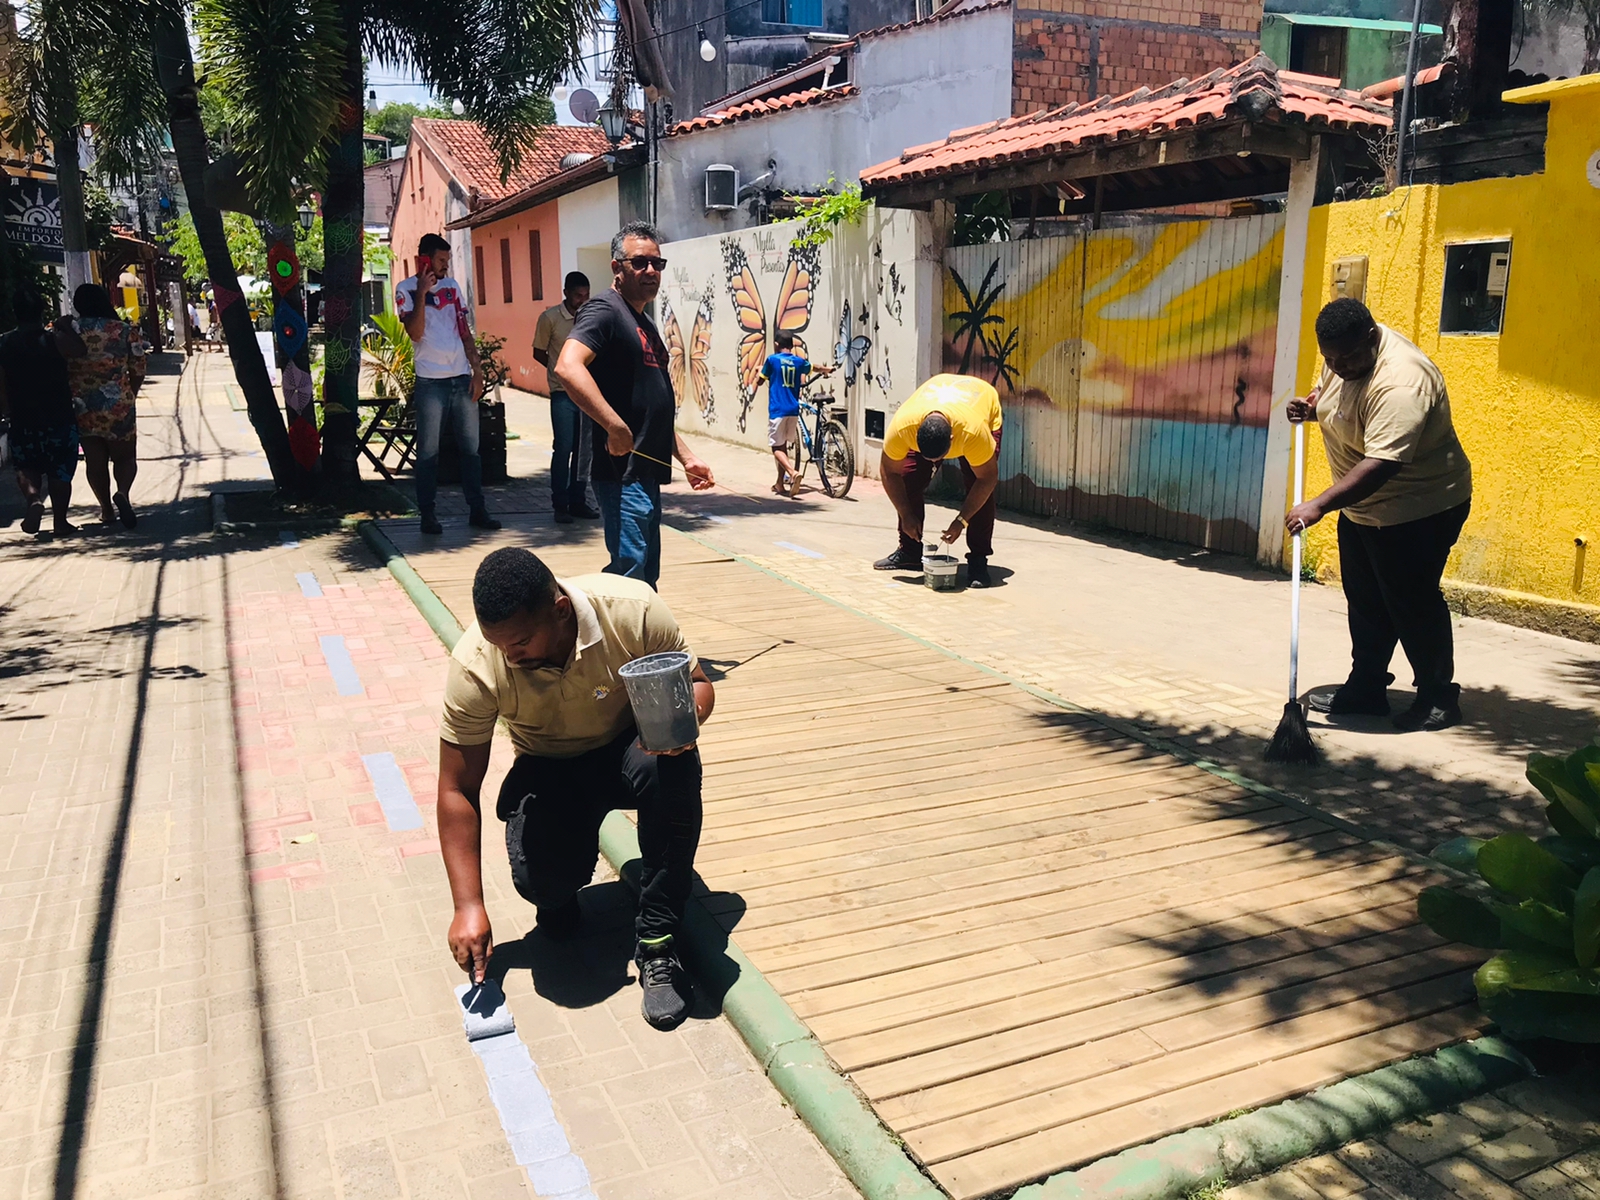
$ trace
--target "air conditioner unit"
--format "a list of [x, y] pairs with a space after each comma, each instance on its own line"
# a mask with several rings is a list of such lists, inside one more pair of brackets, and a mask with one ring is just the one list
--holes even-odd
[[706, 191], [705, 206], [707, 210], [727, 211], [736, 208], [739, 189], [739, 172], [735, 167], [725, 164], [712, 164], [706, 168]]

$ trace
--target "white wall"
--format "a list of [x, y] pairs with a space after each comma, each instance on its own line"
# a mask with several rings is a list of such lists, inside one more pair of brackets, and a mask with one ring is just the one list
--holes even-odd
[[[930, 222], [924, 213], [871, 208], [858, 226], [842, 226], [834, 238], [817, 252], [810, 321], [800, 333], [815, 364], [835, 362], [842, 317], [849, 304], [851, 340], [864, 337], [870, 343], [851, 383], [842, 371], [818, 387], [846, 406], [860, 474], [875, 474], [880, 442], [863, 437], [868, 412], [889, 415], [929, 373], [938, 343], [939, 324], [927, 321], [920, 298], [937, 292], [942, 264], [933, 246]], [[710, 315], [709, 404], [696, 395], [680, 396], [679, 427], [766, 449], [767, 394], [764, 386], [747, 398], [741, 395], [738, 349], [742, 335], [730, 294], [733, 267], [741, 251], [754, 277], [767, 320], [762, 354], [771, 353], [774, 312], [800, 223], [785, 222], [723, 235], [667, 243], [662, 252], [669, 262], [656, 315], [665, 335], [669, 312], [677, 322], [684, 347], [690, 346], [698, 313]]]
[[[561, 274], [580, 269], [590, 276], [592, 289], [598, 290], [609, 285], [609, 242], [620, 225], [617, 177], [609, 176], [586, 187], [559, 197], [557, 201]], [[596, 260], [592, 253], [580, 256], [581, 250], [590, 250], [599, 245], [605, 245], [604, 259]], [[597, 277], [593, 268], [596, 261], [602, 262], [604, 268]]]
[[774, 177], [761, 186], [788, 192], [813, 193], [833, 177], [841, 184], [855, 181], [863, 169], [898, 156], [905, 148], [944, 138], [953, 130], [1011, 115], [1012, 14], [1009, 9], [998, 8], [862, 40], [851, 63], [856, 95], [668, 138], [660, 142], [659, 221], [668, 239], [731, 232], [753, 223], [747, 205], [730, 212], [707, 213], [704, 208], [704, 170], [713, 163], [737, 166], [744, 184], [757, 179], [775, 159]]

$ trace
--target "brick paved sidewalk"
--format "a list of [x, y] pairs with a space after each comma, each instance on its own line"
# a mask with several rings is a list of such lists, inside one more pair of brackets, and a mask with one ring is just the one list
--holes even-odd
[[[9, 681], [0, 706], [0, 1196], [474, 1197], [588, 1194], [579, 1177], [519, 1167], [478, 1058], [464, 1041], [452, 988], [460, 979], [443, 944], [450, 903], [432, 826], [433, 754], [443, 651], [404, 595], [353, 536], [212, 539], [203, 484], [259, 474], [246, 429], [226, 401], [227, 362], [200, 356], [182, 382], [157, 377], [140, 398], [143, 471], [133, 499], [147, 510], [137, 534], [45, 545], [0, 531], [0, 677]], [[855, 1194], [721, 1019], [705, 1016], [666, 1036], [644, 1027], [629, 972], [628, 906], [619, 884], [601, 879], [589, 892], [597, 933], [561, 953], [522, 937], [533, 914], [512, 891], [494, 823], [484, 861], [511, 1007], [561, 1130], [599, 1197], [847, 1197]]]

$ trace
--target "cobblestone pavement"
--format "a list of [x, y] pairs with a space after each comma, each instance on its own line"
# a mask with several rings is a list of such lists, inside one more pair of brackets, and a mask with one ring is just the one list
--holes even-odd
[[590, 1182], [523, 1139], [520, 1166], [478, 1060], [464, 1039], [452, 989], [460, 980], [443, 944], [450, 905], [432, 823], [433, 753], [443, 651], [402, 592], [350, 533], [212, 538], [207, 486], [262, 476], [248, 427], [229, 402], [227, 360], [202, 355], [183, 378], [155, 373], [141, 396], [140, 529], [46, 544], [0, 525], [0, 1054], [0, 1196], [333, 1198], [550, 1196], [828, 1198], [855, 1194], [711, 1006], [673, 1035], [647, 1029], [630, 976], [628, 902], [620, 884], [601, 876], [587, 893], [593, 935], [558, 951], [526, 936], [533, 913], [511, 890], [497, 827], [491, 823], [484, 863], [510, 1006], [558, 1122], [539, 1135], [569, 1146]]

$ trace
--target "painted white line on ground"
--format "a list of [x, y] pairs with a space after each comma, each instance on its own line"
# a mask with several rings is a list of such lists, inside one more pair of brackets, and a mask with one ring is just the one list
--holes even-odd
[[[570, 1145], [532, 1060], [513, 1026], [509, 1031], [468, 1041], [483, 1065], [492, 1099], [516, 1161], [523, 1167], [535, 1194], [547, 1200], [595, 1200], [586, 1166]], [[484, 994], [495, 1004], [490, 1021], [509, 1023], [509, 1014], [497, 984], [490, 982], [477, 989], [462, 983], [454, 991], [467, 1014], [485, 1007]], [[474, 1006], [467, 1009], [469, 992]]]
[[302, 572], [296, 574], [296, 578], [304, 597], [309, 598], [322, 598], [324, 594], [314, 572]]
[[388, 828], [392, 831], [419, 829], [423, 827], [423, 819], [407, 782], [392, 753], [362, 754], [362, 762], [372, 783], [374, 792], [384, 813]]
[[821, 560], [826, 557], [822, 552], [814, 550], [786, 541], [775, 541], [774, 545], [811, 559]]
[[364, 694], [364, 690], [342, 635], [323, 635], [318, 639], [325, 659], [336, 684], [338, 694], [344, 696]]

